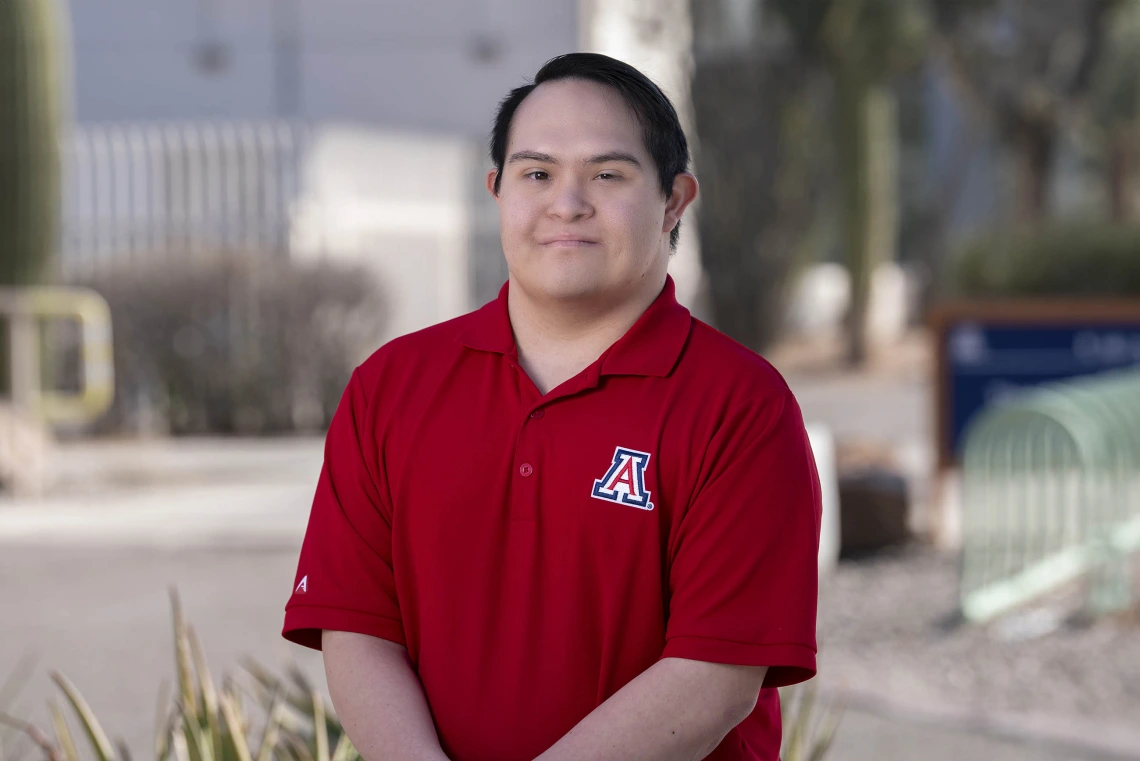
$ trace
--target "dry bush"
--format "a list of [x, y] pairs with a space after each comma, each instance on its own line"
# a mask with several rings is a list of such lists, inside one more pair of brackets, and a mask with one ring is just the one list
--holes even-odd
[[108, 300], [112, 313], [117, 397], [112, 408], [96, 426], [96, 432], [138, 432], [262, 434], [321, 429], [327, 425], [353, 368], [378, 344], [386, 315], [376, 277], [361, 267], [327, 263], [300, 263], [262, 253], [136, 266], [84, 281]]

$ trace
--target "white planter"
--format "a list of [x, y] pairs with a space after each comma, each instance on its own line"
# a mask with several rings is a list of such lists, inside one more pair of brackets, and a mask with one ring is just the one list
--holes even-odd
[[840, 528], [838, 482], [834, 436], [828, 427], [820, 423], [808, 423], [806, 427], [815, 459], [822, 492], [822, 510], [818, 568], [821, 576], [833, 570], [838, 561], [840, 546]]

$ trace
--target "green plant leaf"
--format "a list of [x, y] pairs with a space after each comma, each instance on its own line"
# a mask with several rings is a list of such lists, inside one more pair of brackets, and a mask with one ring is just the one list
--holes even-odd
[[359, 759], [359, 755], [347, 734], [348, 733], [342, 733], [332, 755], [332, 761], [352, 761], [355, 759]]
[[176, 730], [173, 730], [171, 737], [171, 745], [176, 761], [191, 761], [187, 742], [185, 736]]
[[61, 708], [55, 700], [49, 700], [48, 706], [54, 731], [58, 745], [62, 752], [65, 761], [79, 761], [79, 756], [71, 732]]
[[315, 761], [330, 761], [328, 730], [326, 719], [326, 714], [322, 699], [319, 693], [314, 691], [310, 693], [313, 710], [312, 716], [314, 729], [315, 755]]
[[252, 677], [253, 687], [258, 690], [258, 698], [264, 706], [273, 702], [281, 691], [281, 681], [252, 657], [243, 657], [240, 662], [242, 669]]
[[230, 693], [223, 693], [220, 698], [221, 713], [228, 731], [229, 738], [236, 753], [237, 761], [252, 761], [248, 744], [244, 732], [243, 722], [238, 707]]
[[262, 737], [256, 757], [256, 761], [271, 761], [273, 752], [277, 745], [280, 736], [281, 722], [281, 715], [284, 707], [275, 700], [271, 705]]
[[88, 704], [74, 685], [61, 674], [57, 672], [52, 672], [51, 677], [64, 693], [72, 707], [78, 716], [99, 761], [115, 761], [115, 752], [108, 738]]
[[220, 761], [224, 760], [223, 735], [219, 713], [219, 702], [217, 693], [205, 659], [199, 638], [192, 626], [186, 625], [187, 637], [198, 682], [197, 688], [202, 698], [201, 702], [210, 740], [212, 758]]
[[159, 696], [156, 704], [155, 721], [155, 761], [165, 761], [171, 749], [171, 740], [177, 714], [169, 708], [170, 693], [170, 681], [164, 678], [160, 681]]
[[175, 652], [177, 672], [183, 712], [187, 713], [192, 720], [197, 720], [199, 715], [197, 698], [194, 688], [195, 680], [193, 672], [193, 664], [187, 632], [179, 597], [176, 588], [171, 587], [170, 592], [173, 615]]
[[314, 761], [312, 753], [304, 741], [293, 732], [282, 733], [285, 741], [293, 752], [297, 761]]
[[179, 710], [181, 718], [181, 732], [176, 735], [176, 740], [179, 736], [183, 739], [188, 755], [188, 761], [205, 761], [205, 755], [203, 751], [200, 733], [201, 729], [196, 720], [180, 705]]
[[155, 761], [165, 761], [173, 750], [173, 740], [178, 731], [179, 715], [177, 711], [171, 710], [164, 725], [156, 734], [155, 749]]
[[308, 700], [310, 700], [315, 691], [311, 682], [301, 669], [295, 664], [291, 664], [286, 669], [288, 676], [299, 693], [304, 696]]
[[844, 710], [839, 708], [829, 707], [827, 714], [823, 722], [823, 726], [817, 736], [809, 761], [821, 761], [830, 750], [843, 716]]

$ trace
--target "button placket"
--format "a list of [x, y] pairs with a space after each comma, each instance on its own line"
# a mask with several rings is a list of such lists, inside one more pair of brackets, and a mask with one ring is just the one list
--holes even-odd
[[541, 407], [532, 411], [521, 419], [514, 460], [513, 485], [511, 492], [511, 510], [512, 520], [534, 522], [537, 517], [539, 488], [538, 487], [538, 441], [536, 437], [541, 436], [543, 428], [533, 424], [546, 415]]

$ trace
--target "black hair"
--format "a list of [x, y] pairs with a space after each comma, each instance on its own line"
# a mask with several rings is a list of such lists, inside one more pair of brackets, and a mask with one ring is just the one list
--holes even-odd
[[[505, 160], [510, 127], [515, 113], [521, 103], [539, 84], [567, 79], [576, 79], [599, 83], [615, 90], [633, 111], [642, 127], [645, 145], [655, 164], [662, 191], [666, 199], [671, 198], [674, 179], [677, 174], [687, 171], [690, 157], [687, 141], [672, 103], [656, 84], [635, 68], [617, 59], [595, 53], [570, 53], [553, 58], [543, 65], [531, 82], [510, 91], [498, 107], [490, 140], [490, 154], [496, 170], [494, 193], [498, 194]], [[676, 248], [680, 227], [680, 221], [670, 233], [671, 248]]]

